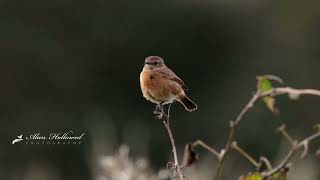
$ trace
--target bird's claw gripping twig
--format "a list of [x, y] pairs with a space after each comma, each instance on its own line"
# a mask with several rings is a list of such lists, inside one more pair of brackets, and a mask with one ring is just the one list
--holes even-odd
[[153, 113], [157, 115], [162, 112], [162, 110], [161, 112], [162, 106], [159, 104], [157, 104], [155, 109]]
[[166, 115], [164, 111], [164, 107], [160, 104], [157, 104], [155, 109], [153, 113], [156, 115], [156, 118], [161, 119], [163, 119], [164, 115], [166, 118]]
[[160, 119], [164, 118], [163, 117], [163, 113], [158, 113], [155, 117], [155, 118]]

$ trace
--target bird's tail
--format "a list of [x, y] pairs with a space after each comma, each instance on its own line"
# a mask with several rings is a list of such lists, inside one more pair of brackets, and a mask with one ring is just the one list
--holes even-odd
[[193, 101], [186, 96], [182, 96], [179, 100], [180, 103], [184, 106], [186, 110], [190, 112], [196, 110], [198, 107]]

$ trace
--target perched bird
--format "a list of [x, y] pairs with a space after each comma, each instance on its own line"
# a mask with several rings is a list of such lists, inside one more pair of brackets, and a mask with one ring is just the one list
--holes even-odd
[[164, 64], [164, 60], [158, 56], [150, 56], [145, 59], [145, 63], [142, 71], [140, 75], [140, 84], [143, 95], [146, 99], [156, 104], [157, 104], [156, 112], [158, 107], [166, 104], [170, 104], [175, 101], [180, 102], [185, 108], [189, 112], [193, 111], [197, 109], [197, 105], [190, 99], [189, 99], [185, 93], [185, 85], [183, 81], [170, 69]]

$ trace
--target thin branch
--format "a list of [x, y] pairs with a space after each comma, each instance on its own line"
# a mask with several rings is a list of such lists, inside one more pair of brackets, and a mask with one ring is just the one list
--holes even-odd
[[262, 94], [262, 96], [268, 96], [266, 95], [276, 96], [284, 94], [288, 94], [301, 95], [307, 95], [320, 96], [320, 90], [310, 89], [296, 89], [289, 87], [280, 87], [278, 88], [274, 88], [269, 91]]
[[295, 141], [295, 144], [291, 149], [287, 155], [281, 163], [275, 168], [266, 173], [263, 173], [264, 178], [265, 177], [269, 177], [282, 169], [285, 168], [291, 158], [294, 154], [296, 149], [296, 145], [297, 145]]
[[300, 159], [302, 159], [307, 156], [307, 155], [309, 151], [309, 141], [304, 141], [303, 144], [303, 150], [300, 156]]
[[224, 150], [223, 148], [221, 151], [222, 152], [223, 152], [220, 160], [216, 174], [214, 178], [214, 180], [218, 180], [219, 177], [222, 171], [224, 163], [226, 159], [226, 155], [229, 151], [230, 149], [230, 145], [233, 139], [235, 131], [235, 127], [233, 121], [231, 121], [230, 124], [232, 124], [230, 128], [229, 134], [228, 137], [227, 143]]
[[[317, 132], [312, 135], [299, 142], [297, 141], [293, 141], [293, 143], [291, 149], [288, 153], [286, 157], [283, 160], [277, 167], [273, 169], [268, 172], [264, 173], [264, 177], [269, 177], [278, 172], [282, 169], [286, 167], [290, 160], [293, 156], [297, 150], [303, 147], [306, 149], [308, 148], [308, 144], [313, 140], [319, 137], [320, 137], [320, 132]], [[306, 146], [307, 143], [307, 148]], [[303, 155], [302, 157], [304, 157]]]
[[265, 77], [269, 80], [275, 81], [281, 84], [285, 83], [284, 82], [283, 79], [282, 79], [279, 77], [274, 75], [268, 74], [263, 76]]
[[198, 159], [197, 153], [194, 150], [194, 148], [192, 144], [188, 143], [189, 144], [186, 144], [184, 153], [183, 155], [183, 159], [181, 165], [181, 169], [185, 167], [189, 166], [196, 162]]
[[192, 144], [193, 147], [200, 146], [208, 151], [218, 158], [220, 162], [221, 156], [221, 154], [217, 151], [205, 143], [201, 140], [198, 140], [193, 143]]
[[294, 141], [291, 137], [286, 130], [286, 125], [284, 124], [280, 126], [277, 130], [277, 132], [281, 133], [283, 136], [290, 144], [292, 147], [294, 145]]
[[298, 148], [302, 147], [304, 143], [304, 142], [308, 141], [306, 142], [309, 142], [319, 137], [320, 137], [320, 132], [318, 132], [308, 137], [303, 140], [298, 144]]
[[171, 104], [169, 104], [168, 110], [167, 114], [163, 114], [165, 118], [165, 120], [163, 120], [163, 122], [165, 126], [169, 136], [172, 148], [173, 155], [174, 159], [174, 165], [173, 170], [177, 172], [177, 174], [181, 180], [184, 180], [183, 174], [182, 174], [178, 159], [175, 143], [174, 139], [170, 126], [170, 112]]
[[252, 108], [253, 108], [255, 102], [260, 98], [261, 94], [259, 91], [257, 91], [248, 103], [242, 110], [234, 122], [235, 126], [237, 126], [240, 122], [242, 118], [243, 120], [244, 115]]
[[258, 87], [256, 92], [254, 95], [247, 104], [241, 111], [234, 121], [230, 121], [230, 129], [228, 138], [223, 153], [220, 161], [218, 167], [214, 180], [218, 180], [221, 174], [225, 160], [230, 150], [230, 147], [231, 143], [234, 139], [235, 132], [238, 125], [241, 121], [243, 118], [254, 105], [256, 101], [258, 101], [261, 97], [270, 96], [276, 96], [285, 94], [292, 95], [299, 97], [301, 95], [309, 95], [320, 96], [320, 92], [319, 90], [309, 89], [294, 89], [290, 87], [282, 87], [278, 88], [272, 88], [270, 91], [262, 93]]
[[178, 159], [176, 151], [175, 143], [172, 132], [171, 131], [169, 123], [168, 123], [165, 121], [163, 121], [164, 124], [167, 130], [170, 140], [172, 146], [172, 150], [174, 159], [174, 163], [176, 164], [180, 164], [178, 162]]
[[246, 159], [254, 166], [257, 168], [259, 168], [261, 164], [258, 162], [246, 152], [241, 148], [238, 145], [236, 141], [234, 141], [234, 143], [233, 141], [231, 145], [232, 149], [233, 149], [237, 151]]
[[271, 164], [269, 160], [265, 157], [262, 156], [261, 158], [260, 156], [260, 160], [261, 164], [260, 162], [261, 166], [263, 162], [264, 163], [268, 169], [268, 170], [272, 170], [273, 169]]
[[319, 137], [320, 137], [320, 132], [318, 132], [314, 134], [305, 139], [298, 144], [298, 148], [303, 147], [304, 149], [300, 157], [302, 159], [306, 156], [309, 150], [309, 143], [313, 140]]
[[254, 103], [258, 100], [260, 96], [260, 92], [258, 90], [250, 100], [247, 105], [243, 108], [239, 115], [236, 117], [235, 121], [231, 121], [230, 124], [230, 129], [227, 142], [225, 148], [224, 147], [224, 152], [221, 158], [214, 180], [218, 180], [222, 171], [225, 159], [226, 159], [228, 152], [229, 154], [231, 142], [234, 140], [234, 136], [236, 129], [237, 126], [250, 109], [254, 106]]

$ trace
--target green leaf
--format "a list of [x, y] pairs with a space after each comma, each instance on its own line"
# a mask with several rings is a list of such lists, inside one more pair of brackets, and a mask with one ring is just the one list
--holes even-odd
[[[263, 180], [263, 177], [261, 173], [257, 172], [253, 173], [249, 173], [248, 175], [240, 177], [240, 180]], [[282, 171], [282, 170], [278, 172], [271, 176], [268, 180], [286, 180], [287, 178], [287, 171]]]
[[241, 177], [240, 180], [262, 180], [263, 178], [263, 177], [260, 173], [256, 173], [250, 174], [249, 172], [249, 175]]
[[273, 87], [271, 82], [267, 77], [263, 76], [261, 76], [260, 79], [260, 85], [259, 90], [264, 93], [265, 92], [266, 92], [272, 89]]
[[[273, 89], [273, 87], [272, 83], [269, 79], [267, 75], [263, 76], [258, 76], [258, 92], [259, 90], [262, 94], [263, 93], [267, 92]], [[262, 98], [264, 102], [270, 111], [277, 115], [279, 112], [276, 106], [276, 102], [274, 97], [270, 96], [266, 96]]]
[[279, 112], [276, 106], [275, 98], [270, 96], [267, 96], [263, 98], [263, 100], [268, 108], [275, 114], [278, 114]]
[[314, 127], [314, 129], [318, 132], [320, 132], [320, 124], [316, 124]]
[[271, 180], [286, 180], [287, 178], [287, 171], [279, 171], [281, 172], [277, 172], [277, 173], [273, 175]]

